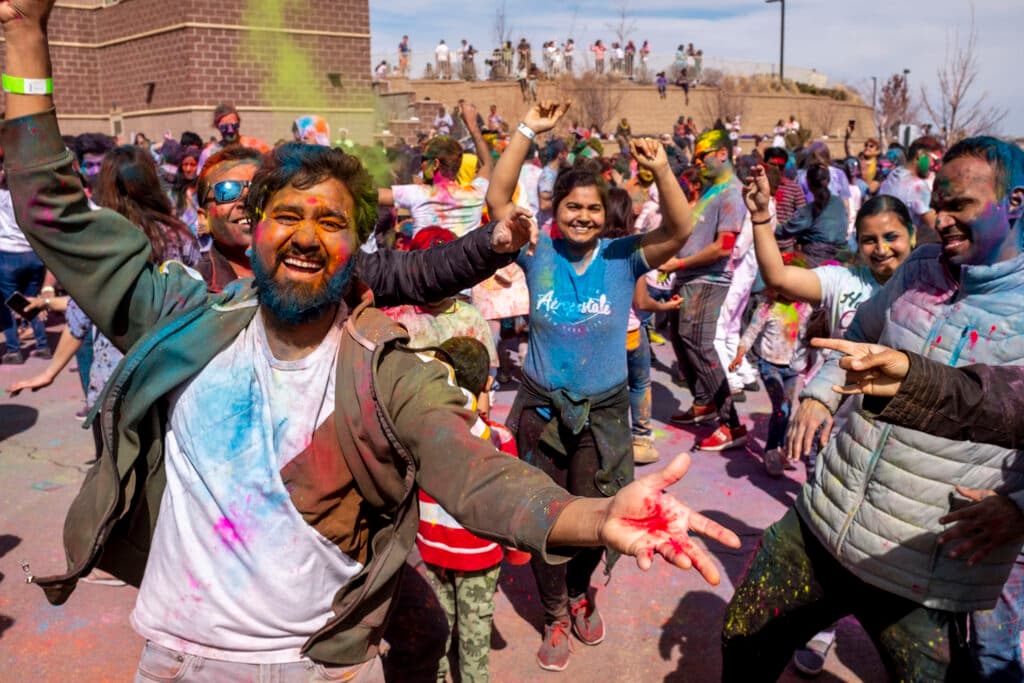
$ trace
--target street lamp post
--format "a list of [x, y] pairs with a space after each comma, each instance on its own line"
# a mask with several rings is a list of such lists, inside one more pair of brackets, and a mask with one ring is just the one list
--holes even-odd
[[[910, 68], [903, 68], [904, 81], [903, 84], [906, 95], [906, 102], [907, 108], [909, 111], [911, 95], [909, 87], [909, 80]], [[904, 129], [903, 134], [903, 139], [899, 141], [905, 146], [903, 147], [909, 147], [910, 141], [910, 133], [909, 127]]]
[[784, 83], [784, 46], [785, 24], [785, 0], [764, 0], [768, 4], [778, 2], [780, 5], [780, 14], [781, 18], [780, 23], [780, 47], [779, 70], [779, 77], [780, 85]]

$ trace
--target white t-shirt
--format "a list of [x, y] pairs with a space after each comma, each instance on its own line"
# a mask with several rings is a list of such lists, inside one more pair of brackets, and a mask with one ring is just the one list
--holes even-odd
[[815, 268], [812, 272], [818, 276], [822, 292], [822, 304], [829, 312], [831, 336], [835, 338], [842, 338], [851, 323], [858, 307], [875, 293], [881, 287], [867, 266], [848, 267], [832, 265]]
[[331, 605], [335, 593], [363, 568], [308, 524], [293, 504], [280, 475], [281, 469], [310, 446], [314, 430], [333, 414], [336, 359], [342, 331], [340, 317], [318, 349], [299, 361], [279, 361], [271, 355], [260, 313], [252, 322], [191, 381], [172, 394], [165, 448], [166, 485], [143, 581], [130, 622], [141, 636], [169, 648], [211, 658], [252, 663], [277, 663], [301, 661], [300, 647], [333, 616]]
[[[849, 267], [830, 265], [813, 269], [814, 273], [818, 276], [822, 292], [822, 305], [828, 310], [831, 334], [832, 338], [842, 338], [854, 318], [858, 307], [883, 286], [877, 282], [867, 266]], [[854, 401], [844, 400], [834, 415], [833, 435], [838, 434], [856, 405]], [[820, 370], [830, 352], [816, 354], [815, 364], [805, 371], [805, 387]]]
[[25, 237], [16, 220], [10, 191], [6, 188], [0, 188], [0, 252], [11, 253], [22, 253], [31, 252], [32, 248]]
[[434, 120], [434, 127], [437, 131], [438, 135], [448, 135], [451, 133], [451, 129], [453, 125], [453, 118], [446, 112], [442, 112], [436, 116]]
[[435, 50], [435, 54], [437, 61], [445, 62], [449, 60], [450, 54], [450, 48], [445, 44], [439, 44]]
[[452, 182], [442, 184], [420, 185], [415, 184], [392, 186], [394, 207], [407, 209], [412, 217], [415, 231], [434, 225], [449, 229], [459, 237], [480, 226], [488, 187], [488, 180], [478, 177], [473, 180], [469, 187], [464, 187]]

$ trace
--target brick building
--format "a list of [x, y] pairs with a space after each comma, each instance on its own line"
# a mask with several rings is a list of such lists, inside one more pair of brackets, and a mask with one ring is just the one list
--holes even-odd
[[211, 120], [213, 108], [220, 102], [231, 102], [240, 110], [243, 132], [272, 142], [290, 136], [291, 121], [301, 114], [318, 113], [330, 122], [333, 135], [345, 127], [355, 139], [370, 139], [373, 123], [368, 0], [63, 0], [56, 3], [48, 25], [53, 59], [55, 100], [63, 131], [68, 134], [94, 131], [120, 135], [125, 143], [138, 131], [157, 141], [167, 129], [177, 138], [183, 130], [193, 130], [206, 139], [217, 134]]

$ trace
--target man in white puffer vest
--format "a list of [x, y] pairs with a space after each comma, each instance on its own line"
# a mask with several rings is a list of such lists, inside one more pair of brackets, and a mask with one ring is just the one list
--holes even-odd
[[[750, 567], [728, 608], [723, 629], [723, 681], [777, 680], [797, 646], [837, 619], [853, 613], [875, 642], [893, 680], [969, 680], [978, 674], [989, 679], [1019, 671], [1020, 564], [1015, 563], [1024, 538], [1005, 539], [984, 559], [971, 563], [939, 538], [949, 527], [942, 519], [953, 510], [972, 503], [956, 494], [955, 486], [998, 491], [985, 506], [1018, 516], [1024, 508], [1024, 452], [983, 444], [955, 441], [874, 420], [857, 396], [854, 414], [822, 453], [814, 481], [804, 486], [794, 509], [766, 531]], [[1024, 151], [990, 137], [963, 140], [949, 150], [937, 178], [932, 201], [942, 245], [923, 245], [904, 263], [884, 288], [860, 307], [845, 338], [909, 350], [953, 366], [979, 363], [1024, 365]], [[836, 355], [803, 390], [801, 399], [815, 399], [834, 413], [843, 397], [831, 389], [846, 382]], [[980, 648], [973, 663], [967, 646], [969, 613], [994, 609], [1005, 616], [989, 619], [973, 618], [971, 638]]]

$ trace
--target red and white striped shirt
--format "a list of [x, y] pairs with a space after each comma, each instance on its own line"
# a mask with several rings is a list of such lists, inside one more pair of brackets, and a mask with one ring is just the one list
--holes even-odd
[[[416, 540], [421, 556], [426, 563], [446, 569], [461, 571], [475, 571], [494, 567], [502, 561], [503, 551], [499, 544], [477, 537], [460, 525], [430, 496], [421, 489], [419, 493], [420, 520]], [[491, 441], [499, 450], [514, 457], [518, 457], [514, 436], [506, 427], [481, 417], [481, 421], [486, 427], [480, 437]]]

